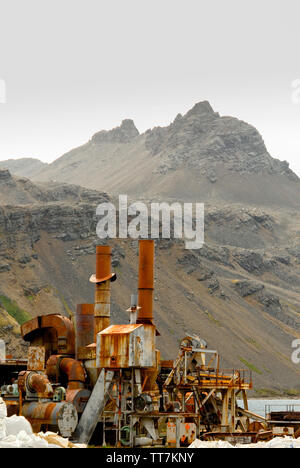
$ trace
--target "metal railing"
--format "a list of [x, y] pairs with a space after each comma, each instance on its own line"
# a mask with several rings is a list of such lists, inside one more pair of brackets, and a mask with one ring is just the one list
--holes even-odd
[[251, 386], [252, 384], [252, 371], [248, 369], [227, 369], [217, 370], [215, 369], [211, 370], [207, 370], [199, 369], [198, 376], [200, 385], [204, 385], [209, 383], [217, 386], [237, 386], [245, 384]]
[[267, 415], [273, 412], [300, 412], [300, 404], [293, 404], [295, 403], [290, 404], [286, 404], [282, 403], [283, 404], [269, 404], [265, 405], [265, 417], [266, 419]]

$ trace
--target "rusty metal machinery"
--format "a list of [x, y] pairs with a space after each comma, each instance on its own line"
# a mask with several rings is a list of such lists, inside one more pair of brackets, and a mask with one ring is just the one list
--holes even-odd
[[[181, 342], [178, 357], [173, 361], [162, 361], [156, 346], [156, 336], [159, 334], [154, 323], [153, 306], [154, 276], [154, 240], [140, 240], [139, 245], [139, 269], [138, 296], [132, 295], [129, 311], [129, 323], [121, 325], [110, 324], [110, 296], [111, 282], [117, 278], [111, 270], [111, 248], [107, 246], [96, 246], [96, 273], [89, 279], [95, 286], [95, 304], [78, 304], [75, 319], [75, 329], [71, 320], [54, 314], [33, 319], [22, 326], [23, 339], [30, 342], [27, 371], [19, 373], [18, 386], [19, 393], [18, 402], [19, 412], [28, 418], [35, 428], [46, 426], [54, 428], [80, 442], [87, 443], [97, 434], [96, 444], [101, 445], [111, 444], [117, 446], [187, 446], [197, 437], [211, 437], [218, 434], [243, 435], [254, 436], [252, 421], [259, 421], [261, 430], [266, 420], [248, 411], [246, 391], [252, 388], [251, 373], [244, 370], [220, 370], [218, 351], [208, 349], [206, 344], [199, 336], [187, 336]], [[237, 395], [244, 400], [244, 409], [237, 405]]]
[[[12, 395], [7, 394], [6, 399], [8, 406], [14, 407], [14, 413], [25, 416], [31, 423], [34, 430], [51, 429], [59, 432], [66, 437], [71, 437], [78, 423], [78, 413], [84, 409], [80, 398], [85, 399], [85, 404], [90, 394], [85, 388], [85, 373], [82, 363], [76, 361], [72, 357], [75, 351], [75, 332], [71, 321], [67, 318], [54, 314], [33, 319], [23, 325], [21, 331], [24, 339], [31, 343], [28, 351], [27, 370], [19, 372], [16, 392]], [[65, 390], [54, 378], [50, 371], [52, 362], [61, 364], [57, 377], [64, 375], [68, 385]], [[57, 352], [61, 353], [56, 357]]]
[[22, 411], [22, 415], [26, 417], [30, 421], [35, 432], [39, 432], [42, 426], [46, 426], [50, 429], [52, 428], [57, 429], [63, 437], [71, 437], [75, 430], [78, 422], [78, 414], [73, 404], [65, 402], [42, 402], [39, 401], [35, 402], [28, 402], [23, 405]]

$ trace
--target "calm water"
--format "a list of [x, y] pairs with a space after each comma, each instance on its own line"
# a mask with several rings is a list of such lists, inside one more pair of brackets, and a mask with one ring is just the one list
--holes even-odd
[[[272, 400], [264, 399], [249, 399], [248, 404], [249, 410], [260, 415], [264, 417], [266, 412], [267, 413], [271, 411], [288, 411], [286, 410], [295, 411], [300, 411], [300, 400], [296, 399], [270, 399]], [[239, 406], [243, 407], [243, 402], [238, 399]]]

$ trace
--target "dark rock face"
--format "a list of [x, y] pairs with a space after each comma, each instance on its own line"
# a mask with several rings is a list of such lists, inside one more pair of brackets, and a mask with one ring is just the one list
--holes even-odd
[[259, 299], [266, 309], [273, 311], [274, 314], [278, 313], [282, 311], [282, 307], [280, 301], [278, 297], [272, 294], [266, 293], [262, 293], [259, 295]]
[[267, 151], [262, 137], [254, 127], [233, 117], [222, 117], [212, 109], [208, 101], [198, 103], [183, 117], [180, 113], [168, 127], [157, 127], [146, 132], [146, 147], [153, 155], [160, 154], [162, 162], [157, 170], [158, 173], [165, 173], [170, 170], [174, 170], [184, 165], [193, 169], [199, 169], [201, 176], [206, 176], [211, 183], [215, 183], [218, 179], [216, 168], [220, 165], [228, 170], [244, 174], [283, 174], [294, 180], [298, 180], [297, 176], [291, 171], [287, 162], [282, 162], [271, 157]]
[[10, 173], [9, 170], [0, 170], [0, 183], [2, 182], [6, 182], [11, 180], [12, 178]]
[[[25, 178], [33, 203], [28, 203], [28, 199], [16, 206], [0, 205], [0, 230], [3, 236], [0, 242], [0, 273], [5, 273], [10, 271], [13, 264], [17, 263], [21, 269], [30, 265], [34, 267], [32, 260], [38, 260], [38, 255], [33, 248], [40, 239], [42, 231], [55, 238], [64, 242], [87, 239], [96, 237], [96, 226], [98, 219], [96, 215], [96, 206], [100, 203], [109, 201], [109, 197], [104, 193], [75, 186], [63, 184], [50, 184], [40, 189]], [[92, 243], [90, 249], [85, 247], [83, 253], [94, 253], [96, 244]], [[7, 171], [2, 171], [9, 175], [11, 181], [17, 185], [24, 179], [13, 179]], [[17, 248], [20, 242], [23, 247], [20, 252]], [[23, 200], [20, 191], [20, 200]], [[81, 251], [76, 251], [77, 256]], [[7, 180], [5, 184], [7, 190]], [[25, 290], [30, 289], [26, 286]]]
[[266, 232], [271, 235], [276, 225], [276, 221], [273, 217], [261, 210], [256, 208], [245, 208], [229, 206], [214, 207], [205, 213], [205, 229], [207, 234], [213, 238], [213, 240], [219, 244], [244, 248], [264, 249], [266, 245], [264, 238]]
[[241, 280], [234, 283], [235, 288], [242, 297], [246, 297], [254, 294], [264, 289], [264, 285], [250, 281], [245, 280]]
[[0, 263], [0, 273], [2, 272], [6, 272], [10, 270], [10, 265], [6, 263], [2, 263], [1, 265]]
[[[74, 206], [65, 204], [55, 205], [57, 204], [48, 204], [44, 206], [38, 206], [29, 208], [17, 207], [8, 211], [6, 208], [0, 208], [0, 227], [11, 233], [25, 233], [30, 234], [31, 239], [35, 240], [39, 232], [42, 230], [48, 233], [55, 233], [56, 237], [62, 240], [72, 240], [79, 239], [84, 232], [95, 232], [95, 225], [96, 221], [95, 206], [82, 203]], [[24, 258], [19, 260], [24, 262]]]
[[191, 267], [191, 266], [195, 267], [199, 267], [200, 265], [200, 261], [197, 255], [192, 252], [188, 252], [182, 257], [177, 260], [177, 262], [185, 267]]
[[258, 274], [260, 274], [265, 271], [265, 264], [262, 256], [260, 253], [252, 251], [248, 251], [244, 250], [246, 251], [242, 251], [235, 255], [235, 259], [236, 261], [242, 268], [251, 273]]
[[212, 270], [205, 270], [204, 272], [202, 268], [201, 274], [197, 277], [198, 282], [199, 281], [205, 281], [209, 279], [211, 279], [214, 274], [214, 271]]
[[289, 312], [287, 307], [283, 306], [280, 300], [277, 296], [266, 291], [261, 291], [258, 295], [258, 300], [263, 306], [265, 312], [266, 312], [281, 322], [297, 330], [300, 330], [300, 321], [297, 317], [297, 319]]
[[104, 193], [75, 185], [51, 182], [42, 184], [35, 184], [28, 179], [23, 177], [18, 177], [12, 176], [8, 170], [0, 170], [0, 205], [25, 205], [40, 204], [52, 202], [82, 203], [98, 203], [102, 201], [108, 201], [109, 197]]
[[140, 134], [131, 119], [126, 119], [122, 121], [120, 128], [119, 126], [109, 131], [104, 130], [97, 133], [92, 137], [92, 143], [99, 144], [104, 142], [121, 143], [128, 143], [135, 139]]
[[300, 245], [296, 245], [287, 249], [288, 253], [296, 260], [296, 262], [300, 264]]
[[109, 197], [104, 193], [94, 190], [88, 189], [74, 185], [69, 184], [57, 183], [52, 183], [45, 186], [41, 186], [45, 195], [43, 200], [49, 202], [53, 202], [88, 203], [98, 203], [109, 200]]
[[210, 261], [218, 263], [225, 265], [231, 265], [230, 258], [230, 252], [228, 248], [221, 246], [213, 246], [209, 245], [209, 246], [205, 244], [198, 252], [198, 255]]
[[278, 255], [274, 257], [275, 261], [283, 264], [288, 265], [290, 264], [291, 260], [290, 256], [286, 255], [279, 255], [278, 257]]

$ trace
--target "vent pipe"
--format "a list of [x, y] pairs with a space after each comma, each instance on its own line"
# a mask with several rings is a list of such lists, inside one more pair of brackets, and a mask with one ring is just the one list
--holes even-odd
[[110, 325], [110, 282], [116, 279], [115, 273], [111, 273], [111, 246], [96, 246], [96, 274], [91, 276], [90, 281], [95, 284], [95, 293], [94, 316], [94, 339], [96, 343], [97, 334], [106, 328]]
[[138, 292], [138, 304], [140, 308], [138, 311], [137, 323], [149, 323], [153, 324], [153, 302], [154, 280], [154, 240], [139, 240], [139, 269]]
[[130, 324], [136, 324], [137, 322], [137, 314], [140, 307], [137, 306], [138, 302], [138, 296], [134, 294], [132, 294], [131, 297], [131, 305], [129, 309], [126, 311], [130, 313]]

